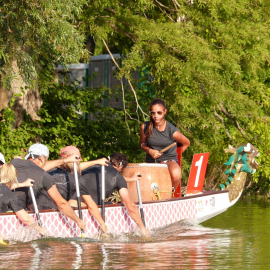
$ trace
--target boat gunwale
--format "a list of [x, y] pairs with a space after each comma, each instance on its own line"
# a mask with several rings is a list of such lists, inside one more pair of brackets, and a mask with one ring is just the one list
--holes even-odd
[[[143, 204], [147, 204], [160, 203], [172, 202], [184, 200], [197, 198], [205, 196], [218, 194], [223, 193], [227, 193], [230, 191], [226, 190], [223, 190], [219, 191], [207, 191], [197, 194], [187, 196], [183, 197], [171, 198], [172, 199], [161, 200], [147, 201], [143, 201]], [[59, 210], [55, 209], [46, 209], [44, 210], [39, 210], [39, 213], [47, 213], [60, 212]], [[116, 203], [118, 204], [105, 204], [105, 207], [108, 208], [115, 207], [124, 206], [124, 204], [120, 203]], [[15, 213], [13, 212], [7, 212], [3, 213], [0, 213], [0, 217], [2, 216], [11, 215], [15, 215]], [[30, 210], [26, 212], [30, 214], [34, 214], [35, 212]], [[86, 206], [82, 207], [82, 210], [87, 210], [88, 208], [89, 207]], [[73, 210], [78, 210], [78, 208], [77, 207], [73, 207], [72, 206]], [[99, 206], [98, 204], [98, 208], [101, 208], [100, 204]], [[137, 205], [140, 203], [134, 203]]]

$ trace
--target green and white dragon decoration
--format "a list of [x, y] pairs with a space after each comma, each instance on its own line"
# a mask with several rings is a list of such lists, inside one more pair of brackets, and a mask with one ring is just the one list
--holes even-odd
[[245, 185], [246, 179], [248, 173], [254, 174], [259, 166], [255, 159], [259, 154], [258, 149], [251, 144], [249, 142], [248, 144], [241, 146], [238, 148], [234, 148], [230, 145], [228, 149], [224, 149], [225, 153], [232, 153], [231, 157], [229, 158], [228, 162], [223, 164], [230, 166], [230, 168], [224, 172], [228, 176], [228, 180], [224, 186], [224, 184], [220, 184], [221, 190], [229, 190], [229, 198], [230, 202], [236, 199], [241, 193]]

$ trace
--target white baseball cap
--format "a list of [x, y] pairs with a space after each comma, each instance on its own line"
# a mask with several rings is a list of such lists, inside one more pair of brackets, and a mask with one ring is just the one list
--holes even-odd
[[43, 144], [37, 143], [38, 144], [34, 144], [30, 146], [28, 150], [28, 154], [25, 156], [25, 160], [26, 160], [30, 157], [28, 156], [31, 156], [33, 160], [34, 158], [33, 154], [34, 155], [41, 156], [43, 155], [48, 158], [49, 156], [49, 150], [47, 146]]
[[5, 165], [5, 159], [2, 153], [0, 153], [0, 161], [4, 163]]

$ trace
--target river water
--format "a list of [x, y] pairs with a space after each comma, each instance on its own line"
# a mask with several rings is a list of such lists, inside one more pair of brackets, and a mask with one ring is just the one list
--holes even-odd
[[145, 239], [137, 235], [120, 235], [104, 240], [82, 239], [57, 239], [49, 238], [26, 242], [12, 242], [7, 246], [0, 246], [0, 269], [7, 269], [266, 269], [270, 268], [270, 202], [262, 198], [243, 197], [234, 206], [223, 213], [199, 225], [180, 223], [154, 231], [150, 239]]

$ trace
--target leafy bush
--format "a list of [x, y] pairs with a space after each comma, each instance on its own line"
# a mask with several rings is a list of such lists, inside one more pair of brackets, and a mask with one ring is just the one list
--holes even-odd
[[[61, 83], [54, 82], [46, 92], [41, 93], [43, 104], [39, 112], [42, 121], [33, 122], [28, 115], [25, 115], [25, 119], [18, 129], [12, 128], [12, 124], [15, 120], [15, 113], [9, 108], [5, 108], [2, 114], [0, 125], [0, 133], [1, 145], [0, 150], [5, 156], [8, 162], [13, 156], [25, 152], [30, 145], [35, 142], [40, 142], [46, 144], [50, 150], [50, 158], [58, 158], [59, 150], [65, 146], [72, 144], [80, 148], [82, 156], [85, 160], [94, 159], [106, 156], [116, 151], [126, 153], [130, 161], [144, 161], [144, 155], [139, 146], [139, 138], [140, 122], [128, 120], [129, 130], [124, 119], [124, 113], [122, 110], [101, 106], [96, 102], [110, 96], [111, 90], [106, 88], [93, 89], [89, 88], [81, 88], [78, 81], [74, 81], [69, 85], [66, 80]], [[92, 122], [84, 118], [84, 114], [89, 112], [92, 113], [97, 120]], [[14, 97], [10, 105], [11, 107], [15, 101]], [[132, 110], [133, 105], [130, 103], [129, 108]], [[128, 93], [127, 95], [127, 102], [130, 98]]]

